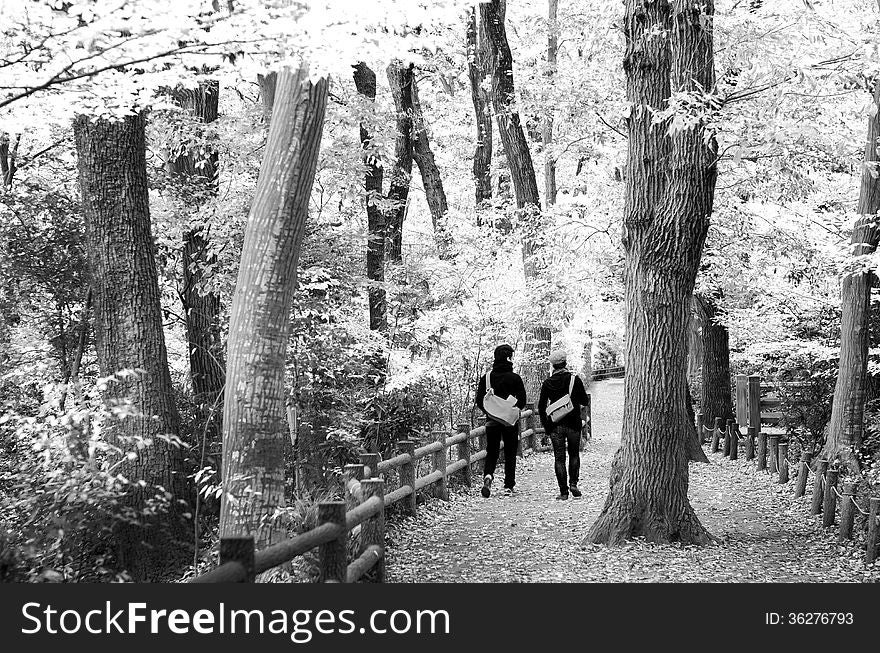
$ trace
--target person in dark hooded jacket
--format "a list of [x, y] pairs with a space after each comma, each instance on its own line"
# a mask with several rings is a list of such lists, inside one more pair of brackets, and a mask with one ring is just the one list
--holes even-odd
[[[554, 423], [547, 413], [547, 407], [567, 394], [571, 385], [572, 373], [566, 367], [567, 361], [566, 352], [557, 349], [549, 356], [554, 373], [542, 383], [538, 406], [538, 410], [541, 422], [552, 443], [555, 461], [555, 472], [560, 491], [557, 500], [567, 500], [570, 494], [576, 498], [582, 494], [577, 486], [579, 478], [580, 458], [579, 454], [582, 424], [580, 408], [587, 404], [588, 398], [584, 385], [579, 376], [574, 376], [574, 383], [570, 397], [574, 409], [559, 421]], [[568, 454], [568, 474], [566, 474], [566, 450]]]
[[[481, 374], [476, 393], [476, 405], [487, 415], [486, 428], [487, 453], [484, 463], [484, 482], [481, 491], [483, 497], [489, 498], [502, 440], [505, 448], [505, 470], [504, 487], [510, 495], [514, 492], [515, 480], [516, 454], [519, 441], [519, 423], [509, 426], [494, 420], [485, 412], [484, 401], [486, 393], [486, 376]], [[514, 351], [510, 345], [501, 344], [494, 351], [494, 361], [490, 376], [491, 387], [495, 395], [501, 398], [515, 397], [517, 406], [521, 411], [526, 405], [526, 391], [521, 377], [513, 371], [512, 358]]]

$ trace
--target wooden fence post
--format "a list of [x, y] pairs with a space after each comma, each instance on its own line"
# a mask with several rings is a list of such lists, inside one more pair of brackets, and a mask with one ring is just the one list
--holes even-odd
[[797, 498], [805, 495], [808, 480], [809, 470], [809, 464], [811, 456], [809, 452], [804, 451], [801, 455], [799, 463], [799, 467], [796, 485], [794, 495]]
[[412, 493], [402, 500], [403, 509], [404, 513], [412, 516], [416, 516], [416, 497], [417, 495], [415, 487], [416, 475], [416, 461], [414, 458], [415, 446], [415, 442], [408, 440], [402, 440], [397, 443], [401, 454], [409, 454], [410, 460], [399, 467], [399, 480], [401, 486], [408, 485], [412, 488]]
[[731, 443], [729, 455], [731, 460], [738, 460], [739, 436], [738, 424], [733, 420], [728, 420], [728, 430], [730, 434], [730, 443]]
[[854, 485], [849, 479], [844, 482], [841, 500], [840, 521], [838, 535], [838, 541], [842, 542], [853, 537], [853, 525], [855, 513], [854, 509], [853, 498]]
[[876, 552], [878, 536], [878, 519], [880, 519], [880, 498], [871, 498], [870, 503], [868, 521], [868, 526], [866, 540], [865, 563], [869, 564], [873, 562], [876, 556]]
[[783, 484], [789, 482], [789, 467], [787, 458], [788, 448], [788, 442], [781, 442], [778, 446], [778, 457], [777, 461], [778, 465], [778, 482]]
[[371, 545], [377, 545], [383, 549], [383, 556], [374, 567], [375, 573], [375, 581], [379, 583], [385, 583], [386, 569], [384, 553], [385, 543], [384, 480], [374, 478], [362, 481], [363, 492], [365, 501], [376, 495], [383, 500], [383, 505], [377, 514], [363, 523], [361, 533], [361, 554]]
[[729, 456], [731, 445], [731, 439], [730, 424], [733, 420], [727, 420], [726, 423], [722, 419], [723, 436], [724, 434], [723, 445], [723, 456], [725, 457]]
[[751, 432], [757, 439], [757, 470], [760, 471], [766, 469], [766, 436], [761, 432], [760, 415], [760, 377], [755, 375], [747, 377], [748, 411], [748, 423], [751, 428]]
[[835, 520], [835, 510], [837, 501], [836, 488], [839, 471], [835, 468], [828, 468], [826, 475], [823, 511], [823, 527], [829, 527], [833, 525]]
[[380, 453], [365, 453], [360, 455], [361, 462], [364, 466], [363, 474], [363, 478], [368, 479], [378, 477], [378, 471], [377, 466], [381, 459]]
[[746, 438], [745, 459], [748, 460], [753, 460], [755, 457], [755, 432], [753, 426], [747, 426], [746, 429], [747, 434]]
[[[471, 486], [472, 482], [472, 476], [470, 446], [470, 442], [467, 436], [464, 441], [459, 443], [457, 446], [458, 459], [467, 461], [466, 465], [462, 470], [462, 477], [463, 481], [466, 486]], [[471, 426], [467, 423], [459, 423], [457, 427], [458, 434], [469, 434]]]
[[822, 513], [822, 505], [824, 476], [828, 467], [828, 461], [824, 460], [817, 461], [812, 497], [811, 510], [811, 515], [818, 515]]
[[347, 510], [351, 510], [358, 505], [357, 499], [351, 494], [348, 487], [349, 483], [352, 479], [360, 481], [363, 477], [364, 471], [364, 465], [360, 464], [349, 464], [344, 466], [343, 477], [343, 486], [344, 494]]
[[487, 437], [485, 432], [486, 420], [486, 416], [477, 416], [477, 428], [483, 428], [483, 432], [479, 435], [477, 440], [478, 444], [478, 451], [482, 451], [487, 450]]
[[449, 500], [446, 469], [447, 465], [447, 460], [446, 435], [445, 431], [436, 431], [432, 433], [435, 442], [440, 443], [441, 447], [440, 450], [433, 453], [433, 463], [434, 471], [441, 471], [441, 478], [433, 484], [433, 495], [445, 501]]
[[770, 466], [769, 471], [772, 473], [778, 473], [778, 448], [779, 436], [769, 436], [769, 452]]
[[242, 565], [245, 571], [245, 578], [243, 582], [254, 583], [256, 578], [255, 567], [255, 543], [253, 537], [223, 537], [220, 542], [220, 565], [230, 562], [236, 562]]
[[338, 537], [330, 542], [320, 545], [319, 549], [320, 571], [320, 582], [338, 582], [342, 583], [346, 582], [347, 560], [347, 539], [348, 531], [344, 528], [346, 521], [346, 507], [344, 502], [340, 501], [319, 503], [319, 517], [318, 522], [319, 526], [329, 523], [337, 524], [343, 527]]
[[711, 450], [710, 448], [711, 453], [715, 453], [719, 451], [720, 438], [723, 419], [717, 416], [714, 420], [714, 425], [712, 439]]

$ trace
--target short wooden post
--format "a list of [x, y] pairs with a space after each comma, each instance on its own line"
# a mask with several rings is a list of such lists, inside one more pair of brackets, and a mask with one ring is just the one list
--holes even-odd
[[719, 448], [723, 419], [717, 416], [714, 420], [714, 424], [711, 448], [711, 453], [715, 453], [719, 451]]
[[753, 432], [757, 439], [757, 469], [761, 471], [766, 469], [766, 436], [761, 432], [760, 415], [760, 398], [761, 394], [760, 385], [760, 377], [756, 375], [752, 375], [747, 378], [747, 383], [749, 426], [753, 428]]
[[723, 441], [722, 450], [722, 455], [725, 457], [729, 456], [730, 446], [730, 436], [729, 425], [722, 420]]
[[778, 473], [778, 448], [779, 436], [769, 436], [769, 471], [772, 473]]
[[373, 568], [375, 582], [384, 583], [386, 577], [384, 552], [385, 528], [384, 499], [384, 480], [374, 478], [362, 481], [363, 492], [365, 501], [376, 495], [383, 500], [383, 505], [377, 514], [363, 523], [361, 533], [361, 554], [371, 545], [377, 545], [383, 549], [383, 556]]
[[437, 471], [441, 472], [441, 478], [433, 484], [433, 495], [445, 501], [449, 500], [447, 481], [447, 471], [446, 473], [447, 461], [446, 434], [445, 431], [433, 431], [433, 437], [434, 441], [440, 444], [441, 448], [433, 453], [433, 471]]
[[823, 527], [829, 527], [833, 525], [835, 520], [835, 511], [837, 500], [836, 488], [839, 471], [835, 468], [828, 468], [826, 475], [823, 509]]
[[811, 511], [810, 515], [818, 515], [822, 513], [822, 504], [824, 479], [829, 463], [825, 460], [821, 460], [817, 462], [812, 496]]
[[344, 467], [343, 476], [343, 486], [345, 499], [347, 510], [351, 510], [358, 505], [357, 499], [351, 494], [348, 487], [350, 480], [363, 480], [364, 465], [360, 464], [349, 464]]
[[854, 485], [849, 479], [844, 482], [841, 500], [840, 519], [838, 535], [838, 541], [842, 542], [853, 538], [853, 526], [855, 514], [853, 501]]
[[738, 460], [739, 437], [738, 424], [733, 420], [728, 420], [728, 431], [730, 435], [730, 442], [731, 444], [729, 454], [731, 460]]
[[399, 467], [399, 481], [401, 487], [407, 485], [412, 488], [412, 493], [402, 500], [403, 512], [408, 515], [415, 516], [417, 512], [415, 483], [416, 479], [415, 442], [410, 440], [402, 440], [398, 442], [398, 447], [401, 454], [409, 454], [410, 460]]
[[477, 428], [481, 428], [483, 429], [481, 433], [478, 437], [478, 451], [483, 451], [487, 450], [487, 438], [485, 430], [486, 422], [486, 416], [477, 416]]
[[346, 521], [346, 507], [344, 502], [340, 501], [319, 503], [318, 526], [330, 523], [342, 526], [339, 536], [330, 542], [320, 545], [319, 550], [320, 572], [319, 582], [338, 582], [342, 583], [346, 582], [347, 560], [347, 539], [348, 531], [344, 528]]
[[755, 428], [751, 426], [746, 426], [747, 432], [746, 444], [745, 459], [748, 460], [753, 460], [755, 457], [755, 441], [756, 437], [755, 432]]
[[[458, 459], [467, 461], [466, 465], [462, 470], [462, 480], [466, 486], [471, 486], [472, 482], [472, 476], [470, 446], [469, 438], [466, 437], [463, 442], [458, 443], [457, 448], [457, 453]], [[466, 423], [458, 423], [457, 428], [458, 434], [468, 434], [470, 431], [470, 425]]]
[[255, 582], [255, 543], [253, 537], [225, 537], [220, 539], [220, 563], [221, 565], [231, 562], [236, 562], [242, 565], [245, 571], [245, 577], [242, 582], [246, 582], [251, 583]]
[[811, 457], [809, 452], [804, 451], [801, 455], [794, 495], [797, 498], [805, 495], [808, 480], [809, 470], [809, 464]]
[[789, 482], [789, 467], [787, 458], [788, 448], [788, 442], [780, 442], [778, 446], [778, 458], [777, 462], [778, 466], [778, 482], [783, 484]]
[[767, 469], [767, 437], [765, 433], [759, 431], [758, 435], [757, 446], [757, 470], [762, 471]]
[[381, 458], [380, 454], [376, 453], [366, 453], [360, 455], [361, 462], [364, 466], [363, 475], [364, 479], [378, 477], [378, 463], [380, 462]]
[[869, 564], [873, 562], [876, 556], [877, 543], [878, 539], [878, 519], [880, 519], [880, 498], [871, 498], [870, 503], [868, 519], [868, 524], [866, 540], [865, 563]]
[[705, 441], [703, 429], [704, 429], [703, 420], [703, 416], [702, 412], [697, 412], [695, 416], [695, 423], [697, 431], [698, 437], [698, 441], [701, 446]]

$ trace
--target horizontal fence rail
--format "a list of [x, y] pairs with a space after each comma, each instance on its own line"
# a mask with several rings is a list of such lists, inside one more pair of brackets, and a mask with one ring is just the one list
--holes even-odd
[[[448, 477], [459, 474], [466, 485], [471, 485], [474, 464], [487, 457], [485, 418], [479, 418], [480, 424], [474, 428], [462, 423], [454, 435], [439, 430], [432, 433], [434, 441], [419, 447], [412, 440], [398, 441], [399, 453], [383, 462], [378, 454], [361, 454], [361, 464], [345, 465], [342, 484], [345, 501], [319, 502], [319, 523], [315, 528], [256, 552], [253, 537], [221, 537], [219, 567], [189, 580], [194, 583], [254, 582], [257, 575], [284, 564], [314, 549], [318, 549], [321, 582], [353, 583], [364, 579], [371, 571], [375, 582], [385, 582], [385, 514], [388, 507], [397, 505], [405, 515], [416, 515], [418, 491], [427, 489], [436, 497], [448, 499]], [[551, 448], [540, 444], [544, 429], [540, 427], [532, 403], [520, 415], [520, 430], [517, 451], [504, 454], [523, 456], [524, 450], [543, 451]], [[385, 494], [385, 475], [396, 473], [399, 486]], [[348, 548], [350, 539], [356, 540], [358, 555], [347, 563]], [[418, 477], [419, 461], [429, 459], [431, 471]], [[589, 432], [590, 413], [588, 408], [585, 415], [585, 432]], [[471, 450], [475, 440], [477, 449]]]

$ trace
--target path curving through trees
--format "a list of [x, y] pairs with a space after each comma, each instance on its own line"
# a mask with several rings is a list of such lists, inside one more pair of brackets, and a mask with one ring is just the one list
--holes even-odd
[[517, 494], [510, 498], [497, 491], [488, 499], [481, 498], [478, 485], [452, 492], [448, 503], [434, 499], [416, 518], [395, 517], [390, 523], [387, 546], [388, 582], [718, 582], [879, 581], [880, 569], [865, 570], [860, 549], [851, 544], [840, 546], [835, 542], [836, 529], [823, 530], [817, 518], [808, 517], [804, 504], [809, 498], [793, 499], [791, 485], [777, 485], [767, 473], [754, 471], [754, 464], [744, 460], [730, 461], [719, 454], [709, 454], [710, 464], [691, 464], [689, 497], [700, 519], [722, 543], [705, 547], [648, 544], [639, 540], [620, 547], [581, 546], [580, 541], [600, 511], [606, 496], [611, 459], [619, 444], [623, 402], [623, 378], [592, 383], [593, 438], [581, 455], [581, 498], [558, 502], [551, 452], [530, 455], [518, 462]]

